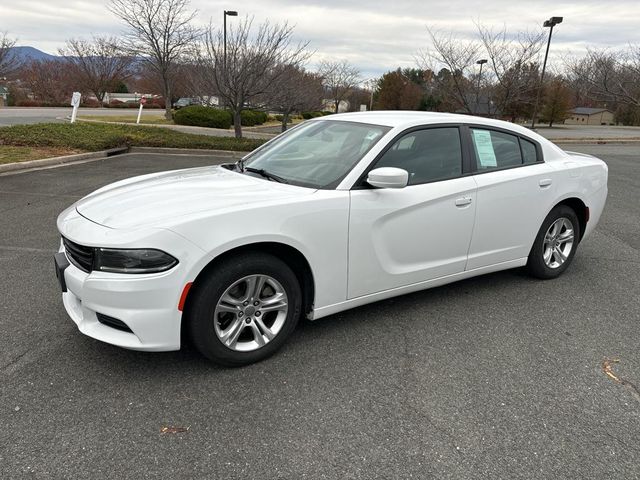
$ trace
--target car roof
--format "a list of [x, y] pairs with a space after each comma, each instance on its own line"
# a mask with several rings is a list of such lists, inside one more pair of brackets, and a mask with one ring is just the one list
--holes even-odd
[[310, 121], [332, 120], [356, 122], [385, 126], [402, 129], [431, 124], [447, 124], [445, 123], [480, 125], [505, 129], [536, 141], [542, 146], [546, 159], [548, 154], [553, 153], [552, 157], [559, 155], [566, 156], [563, 150], [534, 131], [526, 127], [505, 121], [469, 115], [448, 113], [416, 111], [387, 110], [389, 111], [375, 111], [343, 113], [314, 118]]
[[531, 130], [516, 124], [504, 121], [469, 115], [448, 113], [416, 111], [390, 111], [379, 111], [357, 112], [334, 114], [323, 117], [319, 117], [315, 120], [323, 119], [367, 123], [387, 126], [392, 127], [409, 127], [418, 125], [422, 125], [446, 123], [456, 123], [477, 124], [491, 126], [508, 129], [518, 133], [530, 136], [537, 136]]

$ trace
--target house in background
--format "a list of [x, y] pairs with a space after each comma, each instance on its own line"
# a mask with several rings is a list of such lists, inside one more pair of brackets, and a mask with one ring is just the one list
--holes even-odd
[[565, 119], [564, 123], [574, 125], [614, 125], [614, 113], [605, 108], [596, 108], [578, 107], [569, 111], [569, 116]]
[[[335, 105], [335, 101], [331, 99], [322, 99], [322, 110], [333, 112], [335, 112], [336, 108]], [[349, 111], [350, 103], [346, 100], [339, 100], [338, 113], [343, 113]]]
[[110, 93], [105, 94], [103, 101], [103, 103], [108, 104], [114, 101], [118, 102], [127, 103], [138, 103], [143, 96], [148, 100], [159, 98], [162, 96], [153, 94], [129, 93]]

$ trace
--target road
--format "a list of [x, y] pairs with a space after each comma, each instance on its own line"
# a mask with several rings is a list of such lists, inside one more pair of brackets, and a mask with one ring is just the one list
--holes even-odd
[[[72, 110], [71, 108], [32, 108], [10, 107], [0, 109], [0, 127], [21, 124], [32, 124], [48, 122], [67, 122]], [[193, 126], [173, 125], [157, 125], [151, 124], [146, 126], [161, 128], [168, 128], [186, 133], [203, 135], [231, 137], [235, 135], [233, 129], [217, 129]], [[96, 108], [81, 108], [78, 113], [78, 117], [96, 115], [113, 117], [125, 115], [135, 115], [137, 110], [133, 109], [111, 108], [100, 109]], [[243, 135], [248, 138], [270, 139], [274, 136], [270, 131], [266, 132], [246, 130]], [[164, 110], [156, 109], [148, 109], [144, 111], [141, 123], [144, 125], [145, 118], [158, 117], [164, 114]]]
[[[616, 377], [640, 386], [640, 165], [638, 146], [571, 146], [603, 157], [610, 166], [610, 196], [598, 230], [580, 246], [571, 268], [558, 280], [536, 281], [519, 270], [497, 273], [359, 308], [300, 326], [280, 353], [261, 363], [237, 370], [213, 366], [191, 350], [159, 354], [130, 352], [97, 342], [79, 333], [64, 311], [53, 271], [52, 255], [59, 241], [54, 219], [62, 209], [99, 186], [132, 175], [217, 162], [218, 158], [132, 154], [101, 161], [0, 177], [0, 288], [3, 300], [0, 306], [0, 424], [3, 430], [0, 446], [0, 478], [102, 478], [330, 479], [603, 478], [640, 478], [640, 398], [631, 386], [617, 383], [603, 372], [603, 359], [620, 359], [612, 368]], [[162, 427], [188, 427], [186, 433], [161, 433]]]
[[[66, 117], [71, 115], [72, 107], [66, 108], [9, 107], [0, 108], [0, 126], [5, 126], [21, 124], [30, 124], [48, 122], [56, 122], [67, 121]], [[80, 108], [78, 115], [100, 115], [119, 116], [127, 114], [137, 114], [137, 109], [107, 108]], [[144, 111], [144, 116], [161, 116], [165, 111], [158, 109], [148, 109]]]
[[[604, 126], [574, 125], [556, 125], [552, 129], [539, 124], [536, 131], [543, 136], [555, 141], [569, 139], [580, 141], [590, 139], [640, 141], [640, 127]], [[65, 118], [71, 114], [71, 108], [57, 108], [8, 107], [0, 109], [0, 126], [58, 121], [66, 121]], [[80, 108], [79, 116], [99, 115], [118, 116], [136, 113], [135, 109], [105, 108], [101, 109], [93, 108]], [[252, 138], [270, 138], [275, 134], [281, 133], [281, 129], [278, 125], [270, 127], [253, 127], [244, 129], [245, 136]], [[196, 127], [174, 126], [174, 129], [190, 133], [220, 136], [232, 136], [234, 131]], [[148, 109], [144, 111], [143, 124], [145, 117], [162, 115], [163, 111], [159, 109]]]
[[551, 128], [539, 125], [536, 128], [537, 133], [553, 141], [558, 141], [564, 139], [568, 139], [580, 141], [586, 139], [599, 139], [611, 141], [617, 140], [630, 141], [628, 140], [640, 141], [640, 127], [635, 126], [610, 126], [588, 125], [556, 125]]

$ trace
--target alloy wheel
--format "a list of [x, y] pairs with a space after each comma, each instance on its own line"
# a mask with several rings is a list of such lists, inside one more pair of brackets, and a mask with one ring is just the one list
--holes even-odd
[[565, 217], [561, 217], [551, 224], [545, 235], [543, 243], [543, 259], [547, 267], [554, 269], [558, 268], [565, 263], [571, 252], [574, 244], [574, 230], [572, 222]]
[[228, 348], [235, 351], [247, 352], [259, 349], [275, 338], [282, 328], [287, 317], [288, 309], [288, 300], [286, 292], [282, 285], [272, 276], [256, 274], [244, 277], [232, 284], [219, 299], [214, 312], [214, 330], [219, 340]]

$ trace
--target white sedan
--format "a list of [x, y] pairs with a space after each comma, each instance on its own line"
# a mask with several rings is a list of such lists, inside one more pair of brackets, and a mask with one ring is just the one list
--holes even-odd
[[55, 261], [65, 308], [81, 332], [99, 340], [130, 349], [152, 351], [177, 350], [188, 337], [206, 357], [229, 366], [243, 365], [263, 359], [281, 347], [302, 315], [313, 320], [357, 306], [491, 272], [525, 266], [533, 276], [544, 279], [555, 278], [569, 266], [580, 242], [595, 229], [607, 197], [607, 165], [595, 157], [564, 151], [528, 129], [500, 121], [460, 115], [417, 112], [384, 111], [334, 115], [307, 121], [263, 145], [237, 163], [138, 176], [106, 186], [78, 201], [59, 216], [57, 224], [63, 240]]

